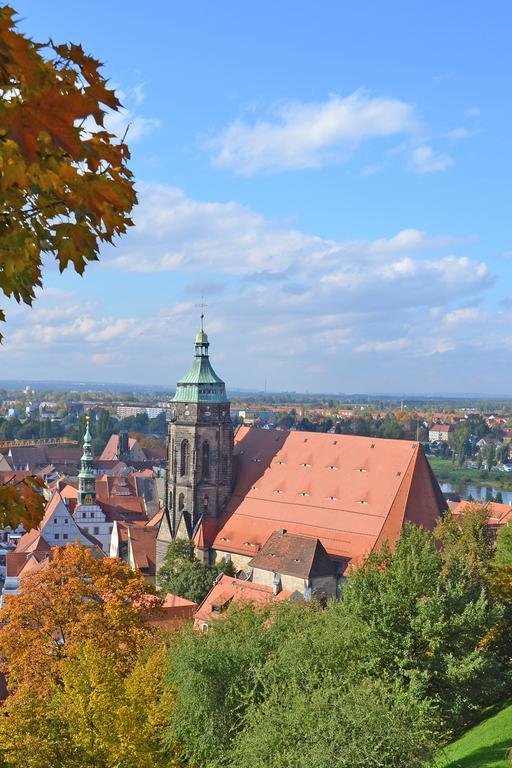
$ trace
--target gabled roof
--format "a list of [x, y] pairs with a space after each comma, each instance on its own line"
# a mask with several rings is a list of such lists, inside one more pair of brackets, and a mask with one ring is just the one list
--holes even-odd
[[132, 565], [145, 575], [154, 576], [156, 573], [156, 543], [157, 529], [143, 526], [129, 526], [127, 531], [128, 535], [129, 548], [131, 553]]
[[469, 511], [484, 508], [488, 510], [489, 517], [488, 522], [490, 526], [502, 526], [512, 522], [512, 505], [510, 505], [494, 502], [479, 503], [462, 500], [458, 504], [452, 511], [452, 514], [462, 516]]
[[261, 430], [253, 427], [240, 427], [235, 438], [235, 462], [236, 486], [223, 514], [212, 545], [215, 549], [254, 556], [274, 531], [284, 528], [290, 533], [319, 539], [329, 555], [342, 562], [361, 560], [386, 539], [394, 543], [405, 521], [411, 521], [430, 530], [447, 505], [419, 444], [415, 442], [318, 433]]
[[171, 608], [189, 606], [189, 607], [193, 606], [197, 608], [197, 603], [181, 597], [172, 593], [167, 593], [167, 594], [162, 604], [162, 608]]
[[194, 622], [208, 622], [223, 615], [232, 603], [237, 604], [248, 602], [264, 606], [276, 602], [283, 602], [291, 596], [290, 592], [282, 590], [277, 595], [273, 594], [272, 587], [238, 579], [223, 574], [219, 580], [213, 587], [199, 607], [194, 616]]
[[306, 579], [316, 576], [325, 575], [335, 575], [335, 564], [328, 556], [324, 548], [318, 539], [294, 534], [290, 534], [282, 530], [273, 533], [255, 556], [249, 563], [250, 567]]
[[[98, 461], [114, 461], [119, 460], [120, 450], [119, 441], [120, 443], [120, 435], [116, 434], [112, 434], [107, 443]], [[128, 450], [131, 450], [138, 442], [135, 438], [128, 437]]]
[[39, 529], [32, 529], [23, 535], [18, 541], [15, 552], [22, 553], [37, 551], [49, 551], [50, 547], [49, 545], [42, 535]]

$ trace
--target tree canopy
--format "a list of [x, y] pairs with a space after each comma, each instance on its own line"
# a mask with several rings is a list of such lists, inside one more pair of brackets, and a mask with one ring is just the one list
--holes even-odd
[[230, 562], [212, 565], [202, 562], [195, 556], [193, 543], [187, 540], [175, 539], [169, 546], [163, 563], [158, 573], [158, 583], [160, 590], [163, 594], [171, 593], [200, 604], [211, 589], [216, 578], [223, 572], [234, 576], [234, 569]]
[[10, 690], [14, 691], [28, 679], [40, 686], [60, 676], [62, 661], [74, 656], [84, 641], [90, 640], [102, 647], [103, 653], [118, 661], [132, 654], [139, 644], [151, 631], [147, 623], [147, 614], [161, 602], [139, 573], [119, 559], [107, 558], [79, 544], [70, 544], [63, 548], [54, 548], [51, 562], [22, 578], [18, 594], [6, 597], [0, 613], [0, 665], [6, 676]]
[[81, 275], [88, 261], [97, 260], [100, 245], [125, 232], [132, 223], [129, 215], [136, 201], [132, 175], [127, 165], [129, 150], [123, 140], [118, 140], [103, 127], [105, 109], [119, 110], [120, 102], [100, 72], [101, 63], [85, 53], [80, 45], [32, 41], [16, 29], [15, 12], [10, 6], [2, 6], [0, 13], [0, 289], [8, 297], [31, 304], [35, 296], [35, 289], [42, 285], [43, 254], [48, 254], [56, 258], [61, 272], [70, 265]]

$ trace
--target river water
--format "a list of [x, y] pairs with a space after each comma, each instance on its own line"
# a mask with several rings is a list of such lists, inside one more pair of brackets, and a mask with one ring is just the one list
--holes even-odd
[[[444, 493], [450, 492], [453, 493], [458, 493], [462, 499], [467, 499], [470, 495], [477, 501], [485, 502], [487, 489], [486, 487], [481, 487], [473, 485], [461, 484], [446, 482], [439, 482], [441, 489]], [[502, 493], [503, 503], [508, 504], [512, 504], [512, 491], [503, 490], [498, 488], [489, 488], [495, 497], [498, 492]]]

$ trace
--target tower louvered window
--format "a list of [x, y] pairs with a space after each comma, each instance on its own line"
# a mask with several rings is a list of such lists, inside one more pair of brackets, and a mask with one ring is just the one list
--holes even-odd
[[210, 452], [209, 445], [208, 441], [204, 441], [202, 447], [202, 476], [206, 478], [210, 476]]
[[180, 475], [186, 475], [189, 473], [190, 449], [188, 440], [183, 440], [181, 444], [180, 470]]

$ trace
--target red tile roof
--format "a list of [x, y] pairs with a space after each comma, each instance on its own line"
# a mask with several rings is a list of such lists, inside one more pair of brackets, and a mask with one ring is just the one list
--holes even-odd
[[272, 431], [241, 427], [235, 437], [235, 454], [236, 486], [214, 536], [209, 530], [208, 544], [219, 550], [254, 556], [274, 531], [284, 528], [290, 533], [319, 539], [330, 556], [341, 561], [359, 561], [385, 540], [396, 541], [404, 521], [411, 521], [430, 530], [447, 505], [419, 444], [408, 441], [303, 432]]
[[133, 565], [145, 575], [153, 577], [156, 573], [156, 543], [157, 529], [144, 526], [128, 526], [128, 535], [133, 561]]
[[251, 602], [258, 605], [268, 605], [274, 602], [281, 602], [287, 600], [292, 593], [284, 590], [274, 595], [271, 587], [234, 578], [223, 574], [221, 578], [213, 587], [194, 615], [194, 624], [199, 627], [202, 622], [208, 622], [222, 615], [232, 602], [233, 604]]
[[172, 593], [168, 593], [165, 598], [162, 604], [162, 608], [169, 608], [182, 607], [187, 606], [196, 608], [198, 607], [197, 603], [181, 597]]
[[49, 551], [50, 547], [42, 535], [39, 529], [32, 529], [23, 535], [18, 542], [15, 551], [20, 553], [38, 551]]
[[500, 527], [512, 522], [512, 505], [493, 502], [481, 503], [463, 500], [452, 510], [454, 515], [459, 515], [463, 516], [468, 511], [484, 507], [488, 510], [489, 516], [489, 525]]

